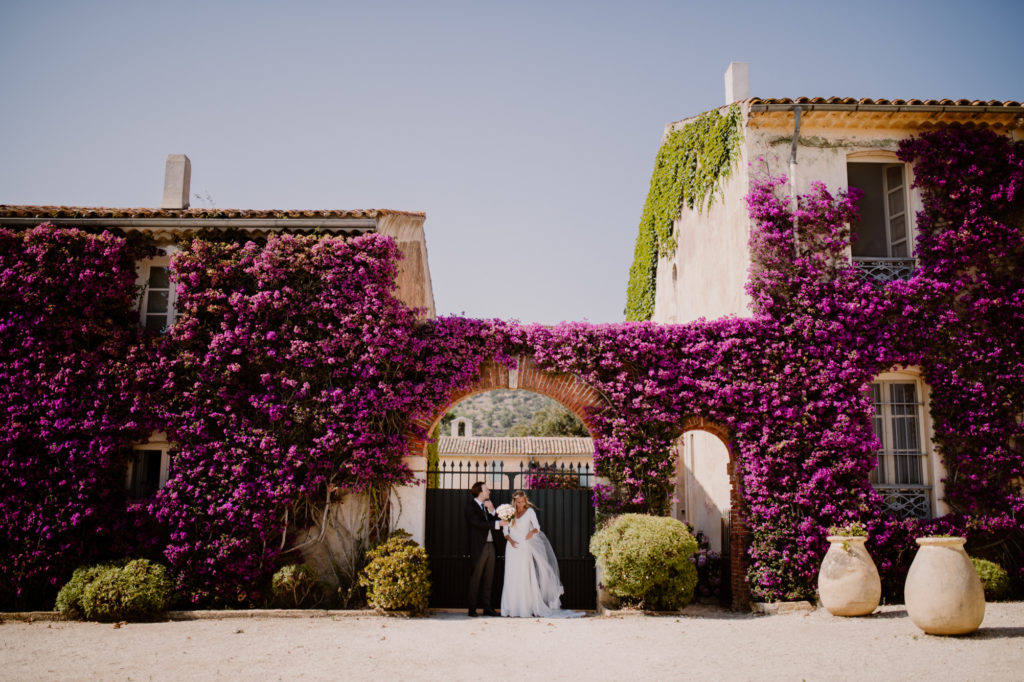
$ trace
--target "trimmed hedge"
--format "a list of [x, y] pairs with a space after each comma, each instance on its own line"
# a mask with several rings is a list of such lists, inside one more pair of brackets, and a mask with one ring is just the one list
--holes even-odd
[[689, 558], [698, 550], [698, 544], [682, 522], [668, 517], [659, 517], [637, 514], [624, 514], [612, 520], [592, 537], [590, 547], [603, 572], [602, 582], [606, 590], [625, 604], [652, 610], [673, 610], [682, 608], [692, 600], [698, 577], [696, 568]]
[[108, 622], [150, 620], [166, 611], [170, 602], [172, 584], [165, 567], [142, 558], [125, 562], [120, 562], [76, 569], [70, 581], [63, 587], [57, 596], [56, 609], [68, 617]]
[[367, 602], [372, 607], [385, 610], [409, 610], [415, 613], [423, 613], [427, 607], [431, 588], [429, 562], [427, 552], [412, 540], [409, 533], [400, 530], [393, 533], [386, 541], [367, 552], [368, 563], [360, 574], [359, 582], [366, 590]]
[[1006, 598], [1010, 590], [1010, 582], [1007, 572], [997, 563], [984, 559], [972, 557], [971, 560], [984, 588], [986, 600], [991, 601], [998, 601]]

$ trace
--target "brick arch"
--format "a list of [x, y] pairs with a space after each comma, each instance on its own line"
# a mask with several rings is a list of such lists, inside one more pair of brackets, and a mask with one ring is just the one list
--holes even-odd
[[707, 432], [717, 437], [726, 447], [729, 457], [727, 471], [730, 481], [729, 533], [730, 539], [730, 582], [732, 598], [732, 608], [736, 610], [747, 610], [750, 605], [750, 591], [746, 579], [749, 564], [747, 556], [750, 543], [750, 532], [747, 526], [745, 508], [741, 493], [742, 488], [739, 470], [736, 464], [736, 453], [732, 444], [733, 439], [731, 431], [721, 424], [697, 415], [691, 415], [684, 419], [677, 441], [688, 432], [696, 430]]
[[[578, 417], [590, 433], [595, 433], [591, 415], [593, 411], [601, 411], [607, 407], [607, 402], [598, 391], [574, 375], [541, 370], [531, 356], [519, 356], [516, 369], [511, 369], [491, 359], [484, 362], [479, 369], [477, 380], [466, 389], [453, 392], [445, 403], [431, 415], [413, 420], [414, 424], [429, 436], [450, 407], [461, 400], [476, 394], [498, 389], [526, 390], [546, 396], [559, 403]], [[414, 456], [425, 456], [427, 443], [425, 438], [410, 433], [407, 439], [407, 454]]]

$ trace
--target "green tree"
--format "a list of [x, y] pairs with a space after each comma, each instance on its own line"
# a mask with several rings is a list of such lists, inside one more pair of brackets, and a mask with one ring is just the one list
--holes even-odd
[[456, 417], [454, 413], [449, 412], [444, 415], [439, 423], [432, 432], [431, 441], [428, 445], [427, 465], [428, 473], [428, 488], [439, 488], [439, 475], [437, 472], [439, 465], [438, 439], [440, 435], [448, 431], [449, 425]]
[[590, 437], [589, 432], [583, 424], [572, 412], [558, 404], [552, 404], [536, 411], [529, 422], [512, 427], [509, 431], [509, 436], [553, 436]]

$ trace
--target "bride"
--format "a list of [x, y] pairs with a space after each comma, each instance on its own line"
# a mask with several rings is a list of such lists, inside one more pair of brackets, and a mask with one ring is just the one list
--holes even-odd
[[545, 535], [541, 532], [534, 505], [530, 503], [524, 491], [518, 490], [513, 493], [515, 516], [503, 530], [506, 540], [504, 582], [501, 600], [501, 615], [507, 617], [574, 617], [582, 614], [560, 608], [560, 599], [563, 592], [556, 559], [550, 544]]

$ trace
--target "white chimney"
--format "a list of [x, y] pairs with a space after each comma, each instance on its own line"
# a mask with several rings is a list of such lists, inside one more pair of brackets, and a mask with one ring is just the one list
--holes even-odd
[[731, 62], [725, 74], [725, 84], [726, 104], [730, 104], [750, 97], [749, 80], [749, 66], [747, 62]]
[[161, 209], [187, 209], [189, 205], [189, 200], [191, 165], [188, 157], [183, 154], [171, 154], [167, 157], [165, 173], [165, 179]]

